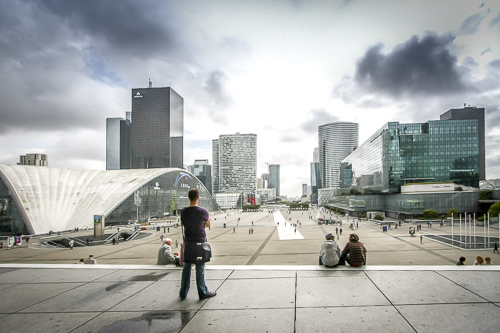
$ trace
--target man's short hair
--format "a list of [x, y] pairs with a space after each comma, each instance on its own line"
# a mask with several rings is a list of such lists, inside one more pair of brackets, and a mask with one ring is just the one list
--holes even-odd
[[191, 202], [194, 201], [196, 201], [199, 197], [199, 190], [197, 189], [190, 189], [188, 193], [188, 197]]
[[165, 238], [164, 240], [164, 244], [170, 245], [167, 243], [171, 242], [170, 243], [173, 241], [169, 238]]

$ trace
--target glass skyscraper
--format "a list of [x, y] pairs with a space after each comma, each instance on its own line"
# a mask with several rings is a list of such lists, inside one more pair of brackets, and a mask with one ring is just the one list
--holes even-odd
[[201, 182], [206, 187], [210, 194], [212, 194], [212, 166], [210, 165], [209, 164], [207, 159], [198, 159], [200, 160], [195, 160], [194, 164], [188, 167], [188, 171], [195, 175]]
[[243, 134], [238, 133], [229, 135], [220, 135], [218, 140], [213, 140], [213, 156], [214, 160], [213, 165], [213, 193], [255, 193], [256, 188], [257, 156], [257, 135], [253, 134]]
[[484, 148], [484, 108], [465, 108], [450, 110], [442, 115], [440, 120], [417, 123], [401, 124], [397, 122], [390, 122], [386, 124], [358, 148], [343, 160], [341, 166], [341, 187], [355, 189], [361, 192], [399, 193], [402, 185], [412, 183], [435, 182], [452, 182], [463, 185], [479, 187], [479, 181], [485, 179]]
[[273, 188], [276, 189], [276, 196], [278, 197], [281, 195], [280, 190], [280, 165], [278, 164], [269, 164], [269, 188]]
[[153, 88], [150, 83], [149, 88], [144, 88], [132, 89], [132, 114], [131, 137], [131, 162], [133, 169], [152, 168], [183, 168], [183, 98], [170, 87], [161, 87]]
[[335, 122], [333, 123], [325, 124], [318, 127], [318, 139], [320, 174], [322, 188], [331, 188], [340, 186], [340, 162], [358, 147], [359, 139], [359, 124], [350, 122]]

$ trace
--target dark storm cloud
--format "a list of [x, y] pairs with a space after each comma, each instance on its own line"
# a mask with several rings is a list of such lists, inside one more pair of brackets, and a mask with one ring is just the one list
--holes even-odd
[[478, 13], [470, 16], [461, 24], [459, 34], [462, 35], [468, 35], [473, 34], [477, 32], [480, 24], [485, 18], [487, 14], [487, 12], [481, 12], [483, 13]]
[[229, 102], [229, 98], [225, 92], [225, 88], [224, 88], [226, 77], [225, 73], [219, 70], [214, 70], [208, 74], [208, 77], [205, 82], [205, 90], [210, 96], [214, 105], [220, 107], [225, 107]]
[[309, 116], [307, 120], [300, 125], [303, 130], [310, 133], [311, 132], [316, 133], [318, 129], [318, 126], [328, 123], [339, 121], [339, 117], [328, 113], [325, 109], [321, 108], [319, 109], [312, 109], [308, 112]]
[[457, 64], [457, 57], [450, 52], [448, 48], [455, 39], [450, 35], [439, 36], [433, 33], [428, 33], [423, 36], [413, 36], [407, 41], [398, 45], [390, 52], [385, 54], [382, 52], [384, 45], [380, 43], [369, 48], [366, 53], [357, 63], [355, 79], [358, 84], [369, 91], [383, 93], [394, 97], [398, 97], [404, 94], [437, 95], [460, 93], [467, 89], [461, 77], [462, 73]]
[[40, 9], [48, 11], [61, 19], [69, 29], [79, 36], [90, 36], [96, 44], [114, 49], [123, 54], [144, 58], [160, 54], [177, 54], [181, 45], [178, 32], [174, 27], [176, 20], [166, 6], [168, 2], [151, 0], [146, 2], [131, 0], [120, 0], [119, 2], [95, 0], [77, 1], [55, 0], [40, 0], [35, 2]]

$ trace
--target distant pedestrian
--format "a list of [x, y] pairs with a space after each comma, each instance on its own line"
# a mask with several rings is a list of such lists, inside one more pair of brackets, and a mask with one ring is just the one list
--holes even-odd
[[249, 228], [249, 234], [251, 234], [251, 228]]
[[162, 234], [160, 237], [161, 243], [163, 243], [164, 237]]
[[493, 253], [497, 252], [495, 253], [500, 254], [499, 251], [499, 246], [498, 242], [495, 242], [494, 247]]
[[170, 231], [170, 227], [167, 228], [168, 234]]
[[340, 231], [340, 235], [342, 235], [342, 228], [340, 228], [339, 231]]
[[235, 233], [235, 227], [233, 227], [233, 233]]
[[74, 241], [72, 238], [69, 242], [69, 246], [72, 251], [74, 245]]
[[423, 244], [423, 235], [420, 235], [420, 243]]
[[338, 228], [335, 229], [336, 233], [337, 235], [338, 233]]
[[466, 258], [462, 256], [459, 258], [459, 260], [456, 265], [465, 265]]

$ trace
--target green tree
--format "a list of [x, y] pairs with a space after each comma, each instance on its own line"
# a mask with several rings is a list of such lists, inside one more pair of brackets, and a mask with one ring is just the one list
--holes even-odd
[[357, 195], [361, 193], [356, 189], [350, 189], [349, 194], [352, 195]]
[[500, 213], [500, 203], [498, 202], [493, 204], [492, 204], [488, 210], [488, 213], [491, 215], [489, 216], [497, 217]]
[[437, 218], [439, 217], [438, 212], [432, 209], [428, 209], [430, 210], [424, 210], [423, 213], [424, 218], [430, 219]]
[[459, 186], [455, 188], [455, 191], [463, 191], [463, 187]]
[[450, 218], [452, 213], [455, 219], [456, 217], [457, 219], [459, 212], [457, 209], [453, 208], [452, 208], [448, 210], [447, 214], [448, 218], [449, 216]]
[[376, 220], [383, 221], [384, 219], [384, 217], [382, 215], [378, 214], [376, 215], [375, 215], [374, 219]]
[[482, 190], [484, 191], [479, 191], [479, 200], [487, 200], [489, 199], [492, 192], [492, 190]]

